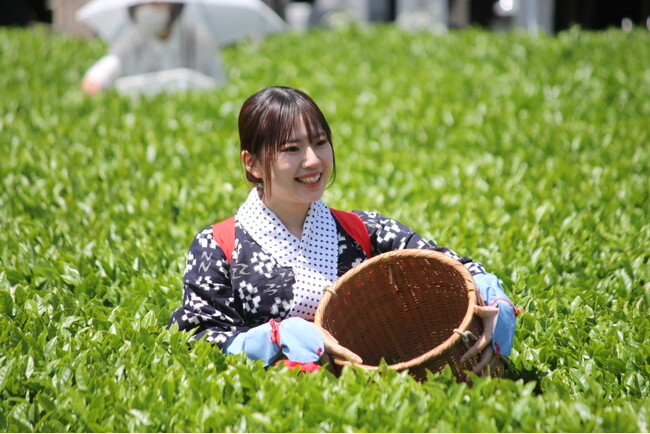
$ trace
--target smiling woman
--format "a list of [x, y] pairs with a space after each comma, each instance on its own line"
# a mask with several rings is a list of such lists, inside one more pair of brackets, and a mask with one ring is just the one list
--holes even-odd
[[474, 369], [477, 373], [494, 364], [499, 356], [509, 355], [514, 333], [515, 310], [495, 276], [486, 272], [483, 265], [424, 239], [402, 223], [375, 213], [362, 211], [344, 212], [331, 209], [320, 199], [335, 168], [331, 130], [322, 112], [311, 98], [299, 90], [283, 87], [271, 87], [254, 94], [246, 100], [240, 112], [239, 123], [241, 160], [246, 170], [246, 178], [256, 186], [232, 219], [205, 228], [198, 233], [192, 243], [185, 268], [183, 306], [173, 312], [169, 325], [177, 324], [180, 330], [196, 330], [195, 338], [214, 342], [230, 354], [245, 353], [252, 359], [262, 359], [266, 366], [282, 359], [291, 366], [299, 364], [303, 370], [316, 370], [321, 357], [327, 353], [361, 363], [360, 357], [341, 345], [325, 330], [311, 323], [324, 289], [353, 267], [373, 256], [400, 249], [427, 249], [442, 252], [461, 263], [471, 272], [487, 306], [474, 309], [485, 322], [484, 333], [463, 357], [468, 357], [483, 351], [483, 357]]
[[293, 89], [276, 87], [266, 92], [261, 92], [248, 99], [242, 109], [239, 122], [240, 128], [241, 158], [246, 169], [247, 179], [257, 184], [266, 186], [261, 190], [263, 203], [280, 218], [292, 234], [300, 239], [306, 214], [311, 203], [321, 198], [334, 167], [334, 157], [331, 139], [331, 130], [325, 118], [314, 102], [306, 95]]

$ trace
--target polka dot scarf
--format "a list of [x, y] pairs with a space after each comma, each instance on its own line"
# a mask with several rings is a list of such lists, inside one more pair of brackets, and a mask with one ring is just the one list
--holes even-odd
[[293, 304], [288, 316], [296, 316], [309, 320], [313, 320], [316, 308], [322, 296], [322, 288], [334, 282], [337, 278], [338, 245], [335, 221], [327, 205], [321, 200], [312, 203], [308, 211], [303, 229], [302, 239], [294, 237], [272, 211], [263, 204], [259, 196], [258, 189], [253, 189], [236, 214], [236, 220], [265, 251], [282, 267], [292, 267], [296, 281], [293, 291]]

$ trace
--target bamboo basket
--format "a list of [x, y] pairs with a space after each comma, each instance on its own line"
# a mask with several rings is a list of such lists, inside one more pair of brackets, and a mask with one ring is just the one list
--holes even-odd
[[[480, 358], [480, 355], [460, 363], [460, 358], [483, 332], [482, 321], [472, 313], [475, 305], [483, 303], [470, 273], [462, 264], [442, 253], [430, 250], [406, 249], [386, 253], [376, 256], [351, 269], [326, 290], [317, 309], [314, 322], [329, 331], [340, 343], [360, 356], [364, 362], [360, 367], [375, 371], [383, 358], [390, 368], [399, 371], [407, 370], [418, 381], [427, 380], [427, 370], [436, 373], [448, 365], [459, 382], [466, 379], [466, 371], [472, 370]], [[341, 367], [353, 364], [347, 360], [332, 358], [335, 371], [340, 372]], [[502, 376], [505, 367], [499, 363], [491, 372], [492, 377]]]

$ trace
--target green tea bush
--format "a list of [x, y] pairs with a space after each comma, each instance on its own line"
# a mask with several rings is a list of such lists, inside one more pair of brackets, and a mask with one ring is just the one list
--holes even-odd
[[[575, 29], [554, 36], [466, 31], [437, 35], [401, 32], [390, 25], [272, 36], [263, 42], [244, 42], [223, 50], [231, 81], [215, 91], [134, 99], [109, 92], [90, 99], [79, 90], [81, 75], [106, 50], [106, 45], [34, 29], [0, 29], [0, 429], [7, 431], [455, 431], [603, 431], [648, 432], [650, 401], [650, 178], [650, 34], [641, 31], [592, 33]], [[197, 229], [232, 215], [248, 193], [238, 158], [236, 121], [240, 105], [249, 94], [274, 83], [305, 89], [321, 106], [333, 128], [338, 177], [324, 199], [335, 208], [377, 210], [400, 219], [424, 235], [480, 261], [499, 276], [516, 304], [522, 307], [507, 380], [475, 379], [473, 388], [455, 383], [448, 370], [420, 385], [404, 374], [347, 370], [338, 379], [325, 370], [308, 376], [223, 354], [206, 343], [187, 346], [187, 334], [165, 329], [170, 313], [180, 302], [184, 256]]]

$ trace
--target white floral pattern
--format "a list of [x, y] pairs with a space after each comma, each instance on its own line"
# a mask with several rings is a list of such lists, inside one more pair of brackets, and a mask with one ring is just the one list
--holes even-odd
[[[334, 282], [337, 277], [338, 246], [337, 241], [336, 223], [328, 207], [321, 201], [313, 202], [308, 210], [301, 239], [295, 237], [277, 217], [261, 200], [258, 190], [254, 189], [236, 214], [236, 222], [281, 266], [292, 268], [295, 278], [295, 283], [293, 287], [293, 303], [287, 317], [297, 316], [309, 320], [313, 320], [315, 310], [322, 296], [322, 288]], [[269, 278], [273, 268], [272, 263], [264, 253], [253, 254], [253, 270]], [[264, 260], [259, 259], [264, 256]]]

